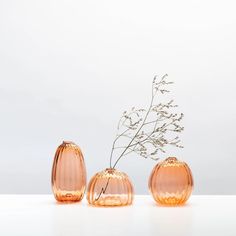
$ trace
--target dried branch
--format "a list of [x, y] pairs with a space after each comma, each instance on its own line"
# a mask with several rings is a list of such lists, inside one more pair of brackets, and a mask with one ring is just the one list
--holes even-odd
[[[176, 135], [173, 139], [173, 133], [181, 133], [184, 128], [179, 124], [183, 118], [183, 113], [175, 113], [171, 111], [177, 107], [173, 99], [168, 102], [164, 103], [153, 104], [155, 96], [158, 94], [162, 95], [169, 92], [166, 87], [174, 82], [167, 81], [167, 75], [164, 75], [159, 79], [155, 76], [152, 83], [152, 97], [148, 109], [138, 109], [134, 107], [129, 111], [125, 111], [122, 115], [118, 123], [116, 137], [113, 143], [110, 158], [110, 167], [114, 168], [122, 157], [134, 152], [145, 158], [150, 158], [155, 160], [159, 159], [158, 156], [160, 152], [165, 152], [165, 147], [169, 145], [179, 148], [183, 147], [180, 143], [179, 135]], [[112, 158], [115, 150], [122, 150], [114, 164], [112, 166]], [[123, 138], [128, 138], [129, 141], [127, 145], [117, 145], [117, 142]]]

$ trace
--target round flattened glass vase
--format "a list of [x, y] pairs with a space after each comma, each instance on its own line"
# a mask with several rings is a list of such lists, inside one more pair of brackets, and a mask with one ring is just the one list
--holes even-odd
[[124, 206], [132, 204], [133, 198], [133, 187], [128, 175], [115, 169], [111, 168], [108, 168], [98, 173], [93, 176], [89, 183], [87, 191], [87, 197], [88, 203], [95, 206], [110, 207], [120, 206]]
[[184, 162], [179, 161], [176, 157], [170, 157], [159, 163], [153, 169], [149, 179], [149, 189], [152, 195], [156, 202], [162, 205], [167, 205], [171, 206], [180, 205], [184, 204], [187, 201], [191, 194], [193, 189], [193, 179], [191, 171], [188, 165]]
[[82, 153], [80, 149], [77, 145], [72, 142], [68, 142], [64, 141], [57, 149], [55, 155], [52, 170], [51, 183], [52, 181], [52, 189], [55, 197], [57, 201], [62, 202], [74, 202], [82, 200], [85, 191], [86, 185], [86, 170], [84, 160]]

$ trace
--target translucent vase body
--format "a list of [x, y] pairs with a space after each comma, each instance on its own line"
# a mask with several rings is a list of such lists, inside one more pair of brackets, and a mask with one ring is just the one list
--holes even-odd
[[57, 148], [55, 155], [53, 164], [51, 180], [52, 184], [52, 189], [55, 197], [57, 201], [64, 202], [71, 202], [78, 201], [82, 200], [85, 191], [86, 183], [86, 172], [84, 160], [82, 153], [80, 149], [77, 145], [72, 142], [64, 142]]
[[162, 205], [180, 205], [185, 203], [191, 195], [193, 187], [193, 179], [191, 171], [187, 164], [184, 162], [179, 161], [174, 157], [170, 157], [163, 161], [157, 164], [152, 171], [149, 180], [149, 189], [152, 195], [156, 202]]
[[87, 197], [88, 203], [97, 206], [111, 207], [116, 206], [123, 206], [132, 204], [133, 198], [133, 187], [128, 175], [115, 169], [109, 168], [94, 175], [90, 181], [88, 186], [87, 193]]

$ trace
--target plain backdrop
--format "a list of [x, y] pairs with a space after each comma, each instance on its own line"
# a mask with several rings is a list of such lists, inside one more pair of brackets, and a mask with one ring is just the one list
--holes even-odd
[[[236, 194], [236, 111], [235, 107], [236, 73], [236, 6], [235, 1], [192, 0], [166, 1], [102, 0], [98, 1], [64, 0], [43, 0], [39, 1], [23, 0], [0, 0], [0, 193], [51, 193], [50, 179], [52, 163], [56, 148], [64, 140], [71, 140], [78, 144], [83, 151], [87, 169], [88, 181], [92, 175], [108, 166], [110, 151], [118, 120], [123, 111], [133, 106], [146, 107], [150, 100], [150, 89], [153, 76], [168, 73], [170, 80], [176, 82], [171, 88], [171, 94], [179, 105], [179, 110], [185, 113], [184, 125], [185, 129], [182, 138], [185, 149], [168, 149], [166, 154], [159, 157], [175, 156], [187, 162], [192, 169], [195, 182], [194, 194]], [[132, 154], [123, 159], [116, 168], [128, 173], [134, 184], [136, 194], [148, 194], [147, 182], [151, 171], [156, 163], [151, 160], [147, 160]]]

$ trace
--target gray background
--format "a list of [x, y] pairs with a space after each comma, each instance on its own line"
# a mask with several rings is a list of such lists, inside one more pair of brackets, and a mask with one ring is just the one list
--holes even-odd
[[[111, 145], [113, 140], [118, 119], [123, 111], [133, 106], [144, 107], [149, 103], [151, 82], [154, 75], [162, 75], [168, 72], [170, 80], [175, 81], [172, 94], [185, 115], [185, 131], [182, 137], [185, 146], [183, 150], [168, 149], [166, 156], [175, 155], [189, 164], [193, 172], [195, 181], [195, 194], [236, 194], [236, 158], [235, 143], [236, 139], [235, 124], [236, 117], [235, 102], [236, 18], [234, 1], [215, 1], [211, 0], [185, 1], [129, 1], [125, 0], [117, 1], [106, 0], [94, 1], [80, 1], [76, 0], [58, 1], [47, 0], [35, 1], [25, 0], [21, 1], [13, 0], [6, 1], [0, 0], [0, 7], [0, 182], [0, 193], [50, 193], [50, 173], [55, 149], [64, 140], [72, 140], [82, 147], [87, 167], [88, 179], [96, 172], [107, 167]], [[136, 193], [148, 193], [147, 179], [156, 162], [132, 155], [121, 161], [117, 168], [129, 174], [135, 185]]]

